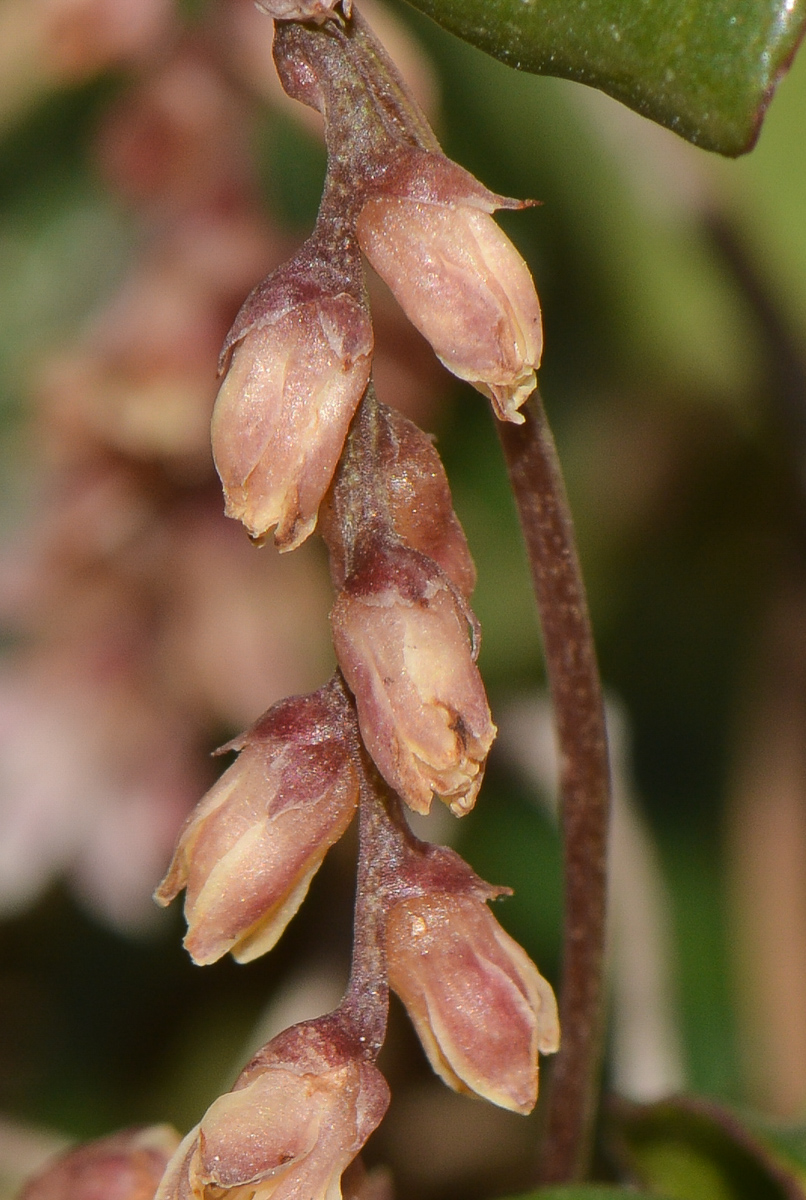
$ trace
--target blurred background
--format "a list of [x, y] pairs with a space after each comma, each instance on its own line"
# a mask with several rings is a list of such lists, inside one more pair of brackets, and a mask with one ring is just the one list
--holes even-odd
[[[317, 116], [285, 99], [272, 76], [270, 21], [238, 0], [62, 0], [0, 1], [0, 1200], [60, 1145], [135, 1123], [172, 1122], [184, 1133], [267, 1035], [336, 1003], [348, 971], [354, 854], [350, 836], [330, 853], [298, 918], [266, 960], [195, 969], [181, 947], [182, 910], [157, 911], [149, 897], [167, 865], [178, 826], [221, 768], [208, 754], [284, 695], [318, 686], [330, 672], [327, 569], [315, 538], [292, 556], [254, 547], [225, 517], [207, 443], [219, 346], [244, 296], [312, 227], [325, 169]], [[542, 207], [500, 218], [536, 273], [547, 337], [541, 388], [564, 462], [608, 698], [617, 803], [613, 853], [609, 1085], [638, 1100], [690, 1089], [797, 1121], [806, 1107], [806, 113], [806, 56], [781, 84], [754, 152], [739, 162], [716, 160], [581, 85], [518, 75], [452, 38], [401, 3], [365, 6], [450, 153], [499, 193], [541, 199]], [[516, 888], [495, 914], [556, 983], [561, 923], [559, 849], [553, 813], [553, 750], [534, 606], [492, 419], [479, 395], [448, 378], [375, 280], [378, 393], [437, 436], [480, 574], [474, 605], [485, 632], [481, 660], [500, 734], [477, 809], [460, 823], [437, 812], [418, 833], [454, 844], [487, 880]], [[504, 1194], [530, 1178], [537, 1116], [525, 1120], [453, 1094], [432, 1078], [403, 1012], [395, 1005], [383, 1061], [394, 1103], [366, 1158], [392, 1165], [398, 1194], [424, 1200]]]

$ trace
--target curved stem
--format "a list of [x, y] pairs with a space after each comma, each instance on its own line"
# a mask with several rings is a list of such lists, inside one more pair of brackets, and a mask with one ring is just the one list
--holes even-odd
[[536, 391], [523, 410], [526, 420], [522, 426], [500, 422], [498, 426], [526, 544], [541, 621], [547, 674], [552, 697], [560, 763], [561, 822], [564, 840], [565, 897], [563, 967], [560, 1006], [562, 1044], [550, 1079], [548, 1109], [539, 1173], [545, 1182], [563, 1182], [583, 1176], [590, 1153], [601, 1053], [606, 896], [606, 859], [609, 806], [609, 772], [603, 703], [590, 620], [560, 464], [539, 395]]

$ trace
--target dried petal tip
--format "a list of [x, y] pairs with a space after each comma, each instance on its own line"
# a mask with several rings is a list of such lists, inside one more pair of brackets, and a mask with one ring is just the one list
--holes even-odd
[[340, 8], [346, 18], [350, 18], [352, 6], [351, 0], [256, 0], [256, 7], [268, 15], [278, 20], [310, 21], [320, 24], [334, 15], [335, 9]]
[[533, 1109], [538, 1093], [538, 1053], [551, 1054], [559, 1048], [559, 1027], [556, 1003], [552, 989], [519, 945], [502, 930], [483, 901], [472, 896], [437, 892], [401, 901], [390, 911], [387, 927], [387, 951], [390, 985], [404, 1002], [435, 1072], [450, 1086], [459, 1091], [469, 1091], [500, 1106], [525, 1115]]
[[361, 563], [347, 580], [330, 614], [338, 663], [356, 700], [361, 735], [381, 774], [415, 812], [428, 813], [434, 793], [443, 799], [458, 817], [472, 809], [482, 781], [486, 757], [496, 733], [468, 634], [468, 622], [474, 618], [438, 566], [424, 555], [383, 539], [370, 539], [359, 557]]
[[20, 1195], [19, 1200], [100, 1200], [152, 1200], [167, 1163], [179, 1144], [179, 1134], [169, 1126], [163, 1125], [146, 1128], [130, 1129], [70, 1150], [29, 1182]]
[[[340, 1176], [381, 1120], [389, 1103], [389, 1089], [382, 1075], [373, 1064], [328, 1048], [317, 1035], [316, 1022], [287, 1031], [263, 1049], [232, 1090], [214, 1102], [200, 1122], [179, 1147], [166, 1172], [154, 1200], [269, 1200], [341, 1200]], [[305, 1046], [307, 1030], [311, 1031], [312, 1045]], [[287, 1051], [288, 1036], [298, 1032], [302, 1039], [292, 1037]]]
[[364, 205], [357, 226], [360, 246], [375, 269], [390, 287], [410, 320], [426, 337], [447, 369], [491, 398], [497, 417], [520, 424], [523, 419], [518, 410], [534, 389], [542, 351], [542, 327], [540, 307], [532, 278], [524, 260], [490, 215], [469, 204], [425, 203], [393, 196], [375, 196]]
[[201, 965], [212, 963], [229, 951], [237, 961], [248, 962], [272, 948], [303, 901], [311, 881], [329, 849], [346, 830], [357, 806], [358, 782], [346, 742], [344, 721], [351, 718], [342, 693], [331, 685], [310, 696], [293, 698], [275, 706], [240, 740], [241, 754], [199, 804], [182, 831], [169, 871], [154, 897], [165, 906], [185, 887], [185, 913], [189, 928], [184, 944], [194, 961]]
[[370, 320], [364, 309], [345, 293], [301, 303], [250, 329], [235, 346], [228, 371], [217, 397], [212, 422], [213, 457], [224, 488], [227, 515], [242, 521], [253, 538], [260, 541], [276, 525], [275, 542], [281, 550], [292, 550], [308, 537], [315, 527], [319, 505], [332, 479], [351, 420], [369, 380], [373, 338]]

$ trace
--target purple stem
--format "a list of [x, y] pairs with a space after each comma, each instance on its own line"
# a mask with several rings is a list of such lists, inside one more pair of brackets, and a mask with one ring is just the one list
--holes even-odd
[[376, 1059], [385, 1039], [388, 1010], [388, 996], [384, 944], [386, 897], [386, 876], [397, 855], [397, 846], [390, 846], [388, 824], [381, 800], [366, 773], [361, 771], [359, 818], [359, 856], [356, 887], [353, 945], [350, 979], [340, 1010], [358, 1032], [358, 1038], [367, 1057], [372, 1061]]
[[537, 391], [524, 408], [525, 424], [499, 423], [499, 431], [526, 545], [541, 622], [547, 675], [552, 697], [560, 763], [561, 822], [564, 841], [565, 897], [563, 967], [560, 1001], [562, 1045], [552, 1070], [539, 1176], [545, 1182], [567, 1182], [584, 1176], [590, 1155], [601, 1056], [607, 871], [606, 866], [610, 782], [603, 702], [594, 644], [569, 507], [558, 457], [539, 395]]

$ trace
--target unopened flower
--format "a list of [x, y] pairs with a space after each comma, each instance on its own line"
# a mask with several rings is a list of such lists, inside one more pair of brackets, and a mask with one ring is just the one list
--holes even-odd
[[402, 195], [373, 195], [364, 205], [356, 226], [360, 245], [373, 267], [387, 283], [411, 321], [429, 341], [447, 369], [491, 398], [498, 417], [518, 423], [524, 420], [517, 411], [535, 388], [542, 349], [542, 328], [539, 302], [528, 266], [488, 212], [497, 206], [492, 193], [487, 212], [477, 200], [451, 203], [446, 199], [420, 201]]
[[340, 1177], [384, 1115], [390, 1098], [387, 1083], [377, 1068], [327, 1036], [325, 1020], [293, 1027], [268, 1044], [242, 1074], [232, 1091], [217, 1099], [179, 1147], [163, 1178], [155, 1200], [313, 1200], [341, 1200]]
[[185, 914], [189, 926], [184, 945], [197, 964], [212, 963], [229, 951], [240, 962], [250, 961], [272, 948], [303, 901], [311, 881], [329, 848], [342, 836], [354, 813], [358, 796], [358, 781], [345, 736], [346, 702], [340, 687], [334, 683], [307, 697], [296, 697], [276, 705], [233, 745], [241, 753], [191, 815], [181, 835], [170, 869], [154, 896], [160, 904], [167, 904], [185, 887]]
[[18, 1200], [136, 1200], [153, 1200], [154, 1194], [168, 1162], [179, 1142], [179, 1135], [169, 1126], [155, 1126], [148, 1128], [131, 1129], [72, 1149], [47, 1166], [23, 1190]]
[[[449, 484], [439, 455], [430, 437], [399, 412], [381, 404], [376, 404], [357, 418], [358, 422], [375, 424], [372, 439], [372, 487], [389, 526], [400, 542], [433, 560], [444, 572], [461, 596], [468, 600], [476, 583], [476, 571], [464, 532], [453, 508]], [[336, 587], [341, 589], [348, 573], [350, 546], [344, 536], [344, 528], [354, 524], [345, 511], [353, 502], [352, 488], [336, 485], [323, 510], [320, 531], [328, 547], [331, 576]]]
[[485, 760], [495, 734], [481, 677], [473, 657], [468, 630], [471, 615], [439, 566], [415, 550], [370, 537], [333, 608], [331, 619], [337, 659], [356, 701], [362, 737], [381, 774], [415, 811], [428, 813], [434, 792], [446, 802], [457, 816], [471, 810], [482, 781]]
[[232, 360], [215, 405], [212, 424], [213, 453], [225, 494], [227, 515], [241, 520], [254, 538], [260, 539], [275, 525], [275, 543], [283, 550], [291, 550], [305, 540], [316, 524], [318, 507], [335, 471], [349, 424], [369, 380], [372, 332], [367, 313], [352, 297], [342, 293], [297, 304], [266, 323], [255, 324], [234, 347]]
[[389, 495], [392, 523], [396, 534], [405, 544], [433, 559], [442, 569], [460, 593], [467, 599], [475, 588], [476, 572], [464, 532], [454, 510], [449, 484], [439, 455], [430, 438], [412, 422], [394, 410], [381, 406], [386, 424], [386, 436], [379, 450], [379, 466], [385, 473]]
[[538, 1088], [538, 1053], [554, 1053], [559, 1047], [559, 1027], [553, 990], [518, 944], [498, 924], [483, 899], [469, 894], [443, 893], [436, 891], [403, 900], [392, 907], [387, 921], [386, 946], [390, 985], [403, 1000], [434, 1070], [454, 1089], [473, 1093], [507, 1109], [526, 1114], [535, 1106]]

